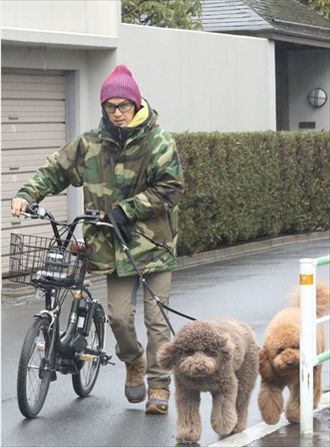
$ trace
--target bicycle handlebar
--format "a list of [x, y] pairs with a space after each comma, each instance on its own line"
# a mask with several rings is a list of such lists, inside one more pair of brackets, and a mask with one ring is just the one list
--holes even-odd
[[[69, 245], [70, 241], [74, 234], [75, 229], [77, 225], [80, 221], [84, 221], [93, 224], [113, 228], [113, 224], [100, 220], [101, 212], [97, 210], [87, 210], [85, 214], [75, 217], [71, 223], [57, 221], [51, 212], [35, 203], [27, 206], [25, 211], [21, 213], [27, 217], [35, 219], [37, 218], [49, 220], [51, 224], [55, 238], [59, 246], [61, 246], [65, 248]], [[66, 236], [63, 238], [64, 234], [59, 232], [59, 227], [66, 227], [67, 229]]]
[[45, 208], [39, 206], [38, 204], [34, 203], [35, 204], [28, 205], [25, 210], [20, 213], [25, 216], [34, 219], [40, 218], [41, 219], [47, 219], [56, 224], [63, 225], [70, 227], [76, 226], [79, 221], [84, 221], [88, 222], [92, 224], [108, 226], [113, 228], [113, 225], [100, 219], [101, 212], [98, 210], [94, 210], [92, 209], [86, 210], [85, 214], [75, 217], [71, 223], [66, 223], [57, 221], [51, 212]]

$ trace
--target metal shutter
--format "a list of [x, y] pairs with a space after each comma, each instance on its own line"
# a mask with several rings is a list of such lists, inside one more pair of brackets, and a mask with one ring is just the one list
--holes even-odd
[[[66, 142], [65, 114], [65, 78], [63, 72], [46, 73], [34, 71], [25, 71], [10, 71], [2, 73], [2, 215], [2, 271], [4, 275], [8, 270], [8, 260], [10, 232], [50, 236], [51, 232], [46, 222], [12, 218], [10, 212], [10, 201], [22, 184], [33, 176], [37, 168], [44, 164], [47, 156], [55, 151]], [[47, 208], [54, 212], [55, 216], [62, 220], [67, 218], [67, 206], [66, 191], [58, 196], [47, 197], [42, 203]]]

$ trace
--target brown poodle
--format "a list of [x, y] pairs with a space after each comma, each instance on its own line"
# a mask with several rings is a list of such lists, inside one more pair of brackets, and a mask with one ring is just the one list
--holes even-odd
[[[297, 288], [292, 295], [292, 305], [283, 309], [273, 318], [266, 329], [264, 344], [259, 353], [259, 370], [261, 377], [261, 382], [258, 403], [263, 420], [269, 424], [277, 424], [283, 409], [284, 401], [282, 393], [285, 387], [289, 388], [290, 394], [285, 411], [286, 418], [291, 422], [299, 422], [300, 418], [299, 364], [300, 360], [299, 348], [300, 338], [300, 326], [299, 289]], [[316, 286], [316, 292], [317, 298], [316, 309], [317, 317], [328, 313], [330, 306], [329, 289], [325, 284], [318, 282]], [[321, 371], [322, 365], [316, 365], [314, 369], [314, 410], [318, 406], [321, 395]], [[323, 325], [317, 324], [317, 353], [324, 351], [325, 347]]]
[[178, 443], [195, 443], [200, 439], [201, 431], [201, 423], [199, 411], [200, 397], [200, 392], [211, 392], [213, 403], [211, 415], [211, 424], [215, 432], [222, 434], [241, 431], [246, 427], [248, 406], [251, 393], [254, 387], [258, 373], [258, 350], [252, 330], [245, 324], [237, 320], [225, 318], [219, 318], [214, 320], [204, 321], [194, 321], [184, 326], [177, 334], [173, 341], [162, 346], [159, 352], [159, 363], [165, 370], [173, 370], [175, 379], [177, 418], [177, 431], [176, 438]]

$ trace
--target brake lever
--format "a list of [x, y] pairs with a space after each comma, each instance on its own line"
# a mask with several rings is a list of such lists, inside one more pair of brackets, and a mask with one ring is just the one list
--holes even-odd
[[25, 216], [27, 218], [35, 219], [39, 218], [43, 219], [43, 218], [47, 217], [46, 209], [41, 207], [38, 207], [35, 212], [32, 207], [31, 211], [33, 212], [29, 212], [21, 211], [21, 214]]
[[20, 214], [22, 215], [26, 218], [37, 219], [39, 216], [35, 214], [25, 213], [27, 212], [21, 211]]
[[113, 225], [110, 223], [102, 221], [97, 221], [95, 225], [98, 226], [106, 226], [112, 228], [113, 228]]
[[92, 214], [99, 218], [98, 221], [96, 221], [95, 225], [98, 226], [106, 226], [112, 228], [113, 228], [113, 225], [109, 222], [107, 222], [104, 220], [106, 215], [103, 211], [89, 210], [90, 211], [98, 213], [96, 215], [94, 214]]

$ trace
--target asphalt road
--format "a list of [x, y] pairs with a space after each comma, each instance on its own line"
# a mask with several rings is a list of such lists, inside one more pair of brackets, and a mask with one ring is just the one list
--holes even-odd
[[[88, 398], [78, 398], [73, 391], [70, 376], [58, 375], [58, 380], [52, 383], [46, 402], [39, 416], [32, 420], [25, 420], [18, 410], [16, 399], [16, 375], [21, 346], [25, 333], [31, 322], [33, 314], [42, 308], [42, 302], [35, 302], [26, 305], [4, 306], [2, 310], [2, 446], [54, 446], [163, 447], [176, 446], [175, 437], [176, 414], [174, 400], [174, 385], [170, 401], [170, 411], [168, 416], [147, 416], [144, 412], [144, 404], [128, 404], [123, 394], [125, 369], [119, 360], [114, 358], [116, 364], [103, 367], [93, 392]], [[258, 343], [262, 344], [264, 328], [276, 312], [286, 305], [287, 296], [298, 281], [299, 271], [299, 259], [303, 257], [317, 257], [329, 254], [329, 240], [324, 240], [294, 244], [272, 249], [258, 254], [239, 257], [229, 260], [183, 270], [175, 271], [172, 292], [172, 307], [199, 319], [206, 319], [221, 315], [233, 316], [241, 319], [252, 326]], [[211, 400], [209, 394], [203, 394], [201, 404], [202, 430], [201, 447], [217, 442], [219, 436], [213, 432], [209, 422]], [[256, 403], [259, 380], [252, 396], [249, 412], [248, 425], [254, 425], [262, 420]], [[137, 311], [137, 328], [141, 341], [145, 343], [141, 299]], [[318, 267], [317, 277], [329, 283], [329, 265]], [[323, 367], [323, 390], [329, 390], [329, 361]], [[176, 330], [188, 321], [173, 314], [171, 321]], [[105, 290], [102, 284], [94, 288], [96, 295], [105, 303]], [[109, 328], [107, 345], [108, 353], [113, 353], [114, 341]]]

